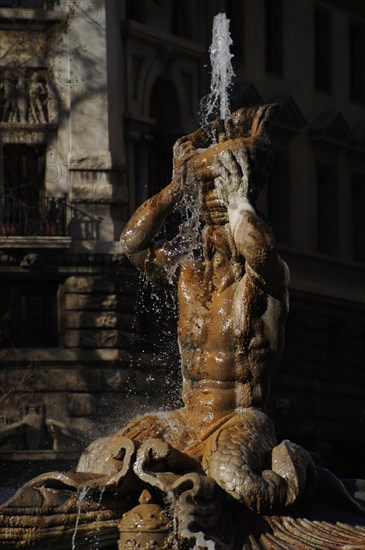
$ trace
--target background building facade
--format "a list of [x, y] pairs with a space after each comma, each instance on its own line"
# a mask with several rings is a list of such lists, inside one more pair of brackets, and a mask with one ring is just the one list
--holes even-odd
[[364, 476], [365, 380], [365, 232], [362, 213], [365, 200], [365, 6], [361, 0], [193, 0], [0, 0], [0, 377], [0, 455], [6, 466], [8, 490], [39, 471], [72, 466], [86, 441], [114, 429], [135, 413], [178, 402], [178, 362], [176, 349], [173, 304], [163, 305], [169, 298], [142, 283], [120, 251], [118, 240], [121, 228], [137, 205], [168, 183], [171, 171], [171, 148], [176, 138], [197, 128], [199, 101], [209, 90], [209, 49], [213, 16], [223, 10], [230, 16], [236, 79], [232, 93], [232, 107], [277, 101], [281, 109], [273, 125], [272, 138], [276, 158], [270, 186], [264, 192], [259, 205], [270, 217], [282, 255], [291, 268], [291, 305], [284, 358], [274, 381], [269, 406], [277, 426], [278, 436], [289, 438], [320, 454], [324, 463], [341, 476]]

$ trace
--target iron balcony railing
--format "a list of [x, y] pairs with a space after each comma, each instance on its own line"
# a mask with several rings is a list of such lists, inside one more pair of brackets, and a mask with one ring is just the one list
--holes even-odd
[[70, 236], [77, 240], [98, 240], [101, 218], [96, 218], [86, 213], [67, 202], [67, 196], [57, 197], [47, 197], [35, 203], [31, 204], [25, 202], [13, 196], [5, 196], [0, 196], [0, 236], [6, 237], [17, 236]]

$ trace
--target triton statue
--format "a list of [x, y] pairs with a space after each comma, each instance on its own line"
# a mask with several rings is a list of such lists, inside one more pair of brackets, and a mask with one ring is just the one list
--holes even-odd
[[[201, 130], [179, 140], [174, 149], [174, 178], [169, 186], [143, 204], [135, 213], [122, 233], [121, 240], [124, 251], [134, 265], [145, 273], [151, 280], [161, 284], [167, 276], [174, 252], [164, 246], [155, 249], [153, 240], [168, 215], [181, 197], [185, 186], [199, 182], [202, 188], [202, 211], [205, 223], [202, 233], [203, 257], [199, 260], [183, 260], [177, 272], [179, 316], [178, 334], [182, 363], [184, 409], [161, 415], [149, 415], [135, 420], [122, 431], [125, 436], [143, 440], [148, 436], [157, 436], [201, 462], [205, 471], [226, 491], [255, 511], [273, 511], [293, 503], [304, 489], [309, 474], [312, 480], [315, 469], [310, 456], [303, 449], [288, 442], [277, 447], [273, 425], [265, 410], [271, 376], [281, 357], [288, 306], [288, 268], [277, 252], [273, 233], [256, 209], [255, 202], [268, 177], [272, 154], [265, 127], [275, 106], [269, 105], [254, 109], [237, 111], [226, 120], [226, 140], [199, 154], [197, 150], [207, 147], [207, 135]], [[287, 464], [298, 455], [298, 472]]]

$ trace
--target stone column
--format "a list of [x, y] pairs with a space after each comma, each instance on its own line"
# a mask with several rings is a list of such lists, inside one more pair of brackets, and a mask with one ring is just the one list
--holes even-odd
[[97, 238], [104, 241], [117, 240], [122, 222], [122, 208], [127, 199], [123, 174], [124, 170], [123, 123], [122, 113], [124, 100], [122, 82], [122, 48], [120, 34], [120, 17], [118, 0], [100, 0], [89, 3], [76, 1], [70, 23], [69, 39], [70, 78], [74, 84], [70, 105], [69, 145], [68, 166], [70, 172], [71, 200], [74, 206], [94, 217], [100, 219]]

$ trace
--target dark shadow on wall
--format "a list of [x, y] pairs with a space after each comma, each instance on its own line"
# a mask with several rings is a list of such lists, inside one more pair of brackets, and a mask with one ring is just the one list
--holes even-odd
[[362, 306], [339, 301], [335, 304], [318, 296], [291, 291], [291, 308], [286, 327], [286, 338], [282, 362], [273, 379], [272, 390], [269, 402], [270, 413], [275, 422], [279, 440], [285, 438], [300, 444], [319, 458], [321, 463], [341, 478], [356, 477], [364, 477], [365, 444], [363, 436], [365, 428], [364, 401], [365, 372], [364, 368], [365, 346], [365, 333], [364, 312]]

